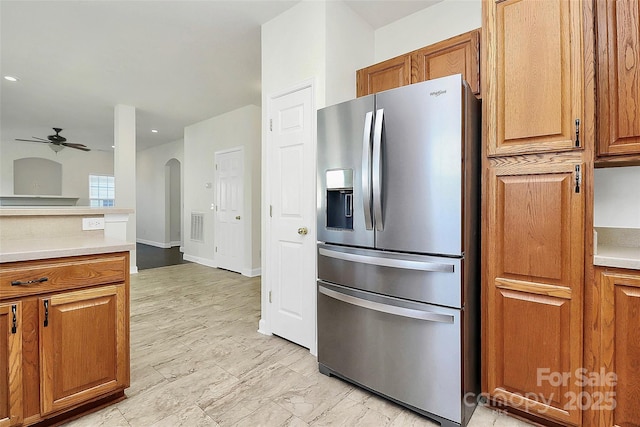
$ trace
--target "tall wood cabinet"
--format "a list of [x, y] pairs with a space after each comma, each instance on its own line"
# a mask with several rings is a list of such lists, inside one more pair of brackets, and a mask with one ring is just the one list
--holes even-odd
[[585, 73], [583, 51], [583, 1], [547, 0], [483, 1], [483, 59], [482, 70], [484, 163], [483, 192], [483, 390], [495, 405], [505, 405], [508, 410], [567, 425], [581, 425], [582, 413], [574, 399], [580, 395], [582, 387], [573, 379], [557, 381], [558, 375], [571, 375], [582, 367], [584, 262], [585, 258], [585, 213], [591, 152], [585, 149], [593, 140], [593, 122], [585, 114]]
[[464, 79], [469, 83], [473, 93], [479, 96], [480, 92], [479, 46], [481, 29], [477, 29], [382, 62], [356, 71], [356, 91], [358, 97], [375, 93], [431, 79], [457, 74], [462, 74]]
[[640, 159], [640, 3], [636, 0], [598, 0], [596, 4], [597, 22], [597, 78], [598, 139], [597, 148], [599, 156], [636, 154]]
[[42, 422], [55, 423], [64, 419], [69, 411], [85, 411], [102, 404], [124, 397], [124, 390], [129, 384], [129, 252], [114, 253], [31, 261], [3, 263], [0, 270], [0, 337], [2, 344], [0, 355], [0, 426], [31, 425]]

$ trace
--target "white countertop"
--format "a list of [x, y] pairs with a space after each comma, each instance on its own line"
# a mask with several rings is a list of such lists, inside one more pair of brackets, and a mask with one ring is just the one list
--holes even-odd
[[594, 265], [599, 266], [624, 268], [629, 269], [640, 270], [640, 248], [636, 247], [610, 246], [600, 245], [597, 248], [597, 254], [594, 255]]
[[595, 227], [594, 231], [594, 257], [593, 262], [595, 266], [612, 267], [640, 270], [640, 229], [636, 228]]
[[91, 237], [79, 237], [5, 240], [0, 241], [0, 263], [41, 259], [49, 259], [53, 258], [117, 252], [135, 250], [135, 244], [120, 240], [101, 236], [93, 236]]

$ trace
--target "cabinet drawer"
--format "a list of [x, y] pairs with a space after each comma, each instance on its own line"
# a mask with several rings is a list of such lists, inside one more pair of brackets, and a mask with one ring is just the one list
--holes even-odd
[[112, 283], [124, 282], [127, 275], [128, 264], [127, 259], [127, 253], [117, 253], [109, 255], [74, 257], [46, 260], [9, 263], [0, 265], [0, 299], [12, 298], [69, 289]]

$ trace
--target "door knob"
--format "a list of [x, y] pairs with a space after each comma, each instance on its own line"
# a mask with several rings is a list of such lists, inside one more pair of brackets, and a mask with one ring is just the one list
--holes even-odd
[[236, 220], [240, 220], [241, 218], [241, 216], [236, 216], [235, 218]]
[[297, 231], [299, 235], [306, 235], [308, 233], [308, 229], [305, 227], [301, 227], [300, 229], [299, 227]]

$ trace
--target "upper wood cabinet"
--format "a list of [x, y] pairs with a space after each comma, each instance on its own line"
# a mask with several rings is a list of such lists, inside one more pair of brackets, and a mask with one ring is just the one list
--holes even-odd
[[472, 90], [476, 95], [480, 95], [479, 57], [480, 28], [417, 50], [376, 64], [356, 71], [356, 91], [358, 97], [375, 93], [422, 81], [455, 74], [462, 74], [464, 79], [469, 83]]
[[407, 55], [396, 57], [357, 71], [356, 75], [357, 95], [358, 97], [383, 91], [407, 85], [411, 83], [411, 55]]
[[597, 22], [597, 97], [598, 131], [597, 149], [599, 155], [640, 154], [640, 3], [636, 0], [597, 0], [596, 4]]
[[13, 302], [0, 305], [0, 427], [5, 427], [21, 425], [23, 420], [23, 409], [22, 368], [22, 308], [20, 302]]
[[474, 94], [480, 95], [480, 64], [479, 60], [480, 38], [480, 30], [478, 29], [412, 52], [412, 83], [458, 74], [462, 74], [464, 79], [468, 82]]
[[583, 84], [582, 25], [583, 5], [581, 1], [548, 0], [507, 0], [499, 2], [483, 2], [484, 13], [482, 66], [484, 116], [492, 118], [485, 121], [484, 131], [486, 135], [487, 154], [491, 156], [521, 154], [570, 150], [582, 146], [581, 132], [583, 115]]

